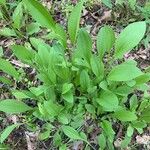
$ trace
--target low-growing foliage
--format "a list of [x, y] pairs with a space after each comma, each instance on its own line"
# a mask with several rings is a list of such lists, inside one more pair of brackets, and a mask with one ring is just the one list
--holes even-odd
[[[63, 26], [55, 22], [53, 18], [45, 8], [37, 0], [22, 0], [17, 6], [13, 15], [13, 29], [3, 28], [3, 35], [10, 30], [9, 36], [16, 36], [15, 32], [20, 32], [21, 24], [23, 19], [22, 12], [28, 12], [36, 22], [30, 24], [30, 29], [26, 30], [29, 41], [24, 45], [19, 45], [15, 44], [10, 47], [15, 57], [36, 71], [35, 77], [38, 82], [36, 86], [31, 84], [28, 88], [22, 90], [15, 86], [11, 86], [10, 91], [14, 98], [12, 99], [5, 99], [0, 101], [0, 112], [11, 114], [18, 114], [22, 113], [25, 119], [22, 123], [15, 125], [8, 126], [1, 134], [0, 140], [2, 144], [12, 131], [17, 127], [23, 124], [32, 131], [40, 130], [39, 140], [46, 140], [53, 137], [53, 147], [62, 150], [68, 149], [73, 141], [80, 140], [85, 143], [85, 149], [89, 146], [94, 149], [90, 142], [86, 128], [85, 122], [92, 119], [97, 125], [101, 129], [101, 133], [97, 137], [97, 139], [100, 149], [115, 149], [113, 144], [116, 137], [116, 133], [114, 129], [114, 124], [118, 123], [123, 125], [126, 132], [125, 137], [121, 144], [122, 148], [127, 147], [135, 130], [142, 134], [144, 128], [150, 123], [150, 99], [148, 82], [150, 79], [150, 72], [147, 70], [140, 70], [137, 66], [137, 62], [133, 60], [123, 60], [123, 55], [133, 49], [142, 39], [146, 31], [146, 23], [143, 21], [129, 24], [116, 38], [113, 29], [109, 26], [105, 26], [101, 28], [97, 36], [96, 49], [93, 49], [93, 41], [90, 35], [84, 28], [80, 28], [79, 24], [84, 2], [82, 1], [77, 4], [70, 15], [68, 22], [68, 27], [66, 32]], [[5, 85], [11, 82], [21, 83], [22, 79], [22, 73], [7, 60], [0, 58], [0, 69], [3, 73], [10, 75], [1, 77], [0, 79]], [[41, 39], [34, 37], [34, 33], [38, 32], [37, 27], [39, 29], [43, 27], [48, 29], [48, 34], [52, 44], [47, 44]], [[42, 128], [33, 124], [37, 119], [43, 122]], [[36, 104], [32, 106], [28, 106], [28, 99]], [[140, 97], [135, 96], [137, 92], [142, 93]]]

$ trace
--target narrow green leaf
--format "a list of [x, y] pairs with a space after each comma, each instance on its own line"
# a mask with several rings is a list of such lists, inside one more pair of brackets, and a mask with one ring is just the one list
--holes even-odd
[[31, 15], [32, 15], [33, 19], [34, 19], [43, 26], [49, 29], [52, 29], [52, 31], [55, 27], [55, 23], [52, 17], [47, 10], [48, 9], [45, 9], [43, 5], [39, 2], [35, 0], [24, 0], [24, 2], [26, 5], [26, 7]]
[[121, 121], [133, 121], [137, 119], [137, 117], [135, 113], [130, 111], [124, 110], [118, 110], [120, 111], [116, 111], [114, 114], [114, 118], [115, 117]]
[[79, 25], [81, 14], [82, 9], [83, 5], [83, 1], [82, 1], [78, 3], [72, 11], [69, 18], [68, 23], [68, 32], [72, 43], [75, 43], [77, 35], [79, 29]]
[[97, 48], [100, 58], [102, 59], [103, 56], [105, 52], [109, 52], [113, 46], [113, 45], [115, 41], [115, 36], [114, 32], [111, 27], [107, 26], [105, 26], [101, 28], [98, 34], [97, 39]]
[[8, 126], [4, 129], [0, 135], [0, 142], [3, 143], [8, 137], [11, 133], [18, 125], [19, 124], [15, 124]]
[[0, 111], [2, 111], [6, 113], [20, 113], [25, 112], [33, 109], [24, 103], [20, 101], [9, 99], [5, 99], [7, 100], [1, 100], [0, 103]]
[[20, 2], [15, 9], [13, 13], [12, 19], [13, 19], [14, 24], [13, 24], [15, 28], [19, 29], [21, 26], [22, 19], [23, 15], [22, 2]]
[[1, 58], [0, 59], [0, 70], [1, 70], [10, 75], [11, 76], [12, 76], [17, 79], [19, 78], [19, 74], [13, 66], [7, 61]]
[[118, 58], [122, 58], [124, 54], [128, 52], [134, 48], [141, 40], [143, 38], [146, 31], [146, 23], [143, 21], [139, 22], [136, 22], [129, 25], [123, 30], [117, 39], [115, 45], [115, 57]]
[[108, 80], [115, 81], [129, 81], [136, 78], [137, 77], [143, 74], [140, 69], [136, 67], [136, 65], [135, 61], [131, 60], [129, 60], [117, 66], [112, 69], [108, 76]]

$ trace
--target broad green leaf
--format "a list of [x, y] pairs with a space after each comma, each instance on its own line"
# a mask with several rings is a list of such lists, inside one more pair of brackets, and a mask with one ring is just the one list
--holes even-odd
[[44, 9], [44, 6], [39, 2], [35, 0], [24, 0], [23, 2], [25, 3], [26, 7], [31, 15], [32, 15], [33, 19], [34, 19], [43, 26], [49, 29], [52, 29], [52, 31], [55, 27], [55, 23], [52, 17], [49, 13], [45, 7]]
[[83, 140], [79, 134], [73, 127], [67, 126], [62, 126], [62, 129], [65, 135], [69, 137], [70, 139], [77, 140]]
[[150, 81], [150, 73], [146, 73], [142, 75], [136, 78], [135, 77], [136, 85], [139, 85], [147, 82]]
[[5, 27], [1, 29], [0, 30], [0, 35], [3, 36], [9, 37], [10, 36], [16, 36], [16, 34], [14, 30], [6, 27]]
[[121, 85], [123, 86], [120, 86], [114, 89], [113, 92], [118, 95], [125, 96], [129, 95], [128, 94], [132, 93], [133, 90], [134, 89], [126, 85]]
[[74, 99], [72, 90], [71, 90], [66, 93], [62, 95], [63, 99], [70, 103], [73, 103]]
[[100, 96], [97, 101], [99, 105], [100, 104], [102, 106], [105, 111], [115, 111], [118, 107], [118, 102], [119, 104], [117, 96], [113, 93], [109, 91], [102, 91], [100, 95]]
[[51, 101], [45, 101], [44, 104], [44, 106], [46, 110], [49, 114], [50, 116], [54, 117], [58, 115], [62, 109], [62, 107], [60, 105], [56, 104]]
[[128, 137], [132, 137], [134, 130], [134, 129], [130, 124], [127, 129], [127, 135]]
[[104, 75], [104, 65], [102, 61], [100, 61], [98, 57], [94, 55], [92, 55], [90, 62], [92, 70], [96, 77], [100, 79], [101, 81], [103, 79]]
[[130, 110], [133, 111], [131, 110], [136, 110], [136, 109], [138, 105], [138, 100], [136, 95], [133, 95], [130, 99]]
[[34, 95], [38, 97], [39, 96], [44, 93], [45, 87], [46, 86], [41, 86], [43, 85], [36, 87], [30, 87], [29, 89]]
[[89, 104], [85, 104], [85, 107], [88, 112], [94, 115], [95, 115], [95, 107], [93, 105]]
[[50, 132], [52, 131], [49, 130], [47, 130], [43, 132], [40, 132], [38, 136], [39, 140], [45, 140], [49, 138], [50, 136]]
[[15, 45], [11, 46], [11, 48], [13, 51], [16, 57], [20, 60], [28, 64], [30, 64], [34, 58], [34, 51], [33, 50], [29, 50], [23, 46], [19, 45]]
[[69, 122], [69, 121], [66, 114], [65, 113], [61, 113], [58, 117], [58, 121], [62, 123], [63, 124], [68, 124]]
[[10, 75], [11, 76], [12, 76], [17, 79], [19, 78], [19, 74], [16, 70], [10, 63], [10, 62], [7, 61], [1, 58], [0, 59], [0, 70], [1, 70], [6, 73]]
[[7, 99], [5, 100], [1, 100], [0, 103], [0, 111], [7, 113], [20, 113], [25, 112], [33, 109], [24, 103], [23, 102], [11, 99]]
[[150, 123], [150, 105], [142, 111], [140, 118], [140, 120], [143, 120], [147, 122], [148, 123]]
[[73, 84], [71, 83], [65, 83], [64, 85], [63, 83], [62, 94], [64, 94], [70, 91], [73, 86]]
[[34, 34], [35, 33], [39, 32], [40, 28], [38, 23], [32, 22], [32, 23], [27, 25], [26, 28], [27, 33], [30, 35]]
[[121, 121], [133, 121], [137, 119], [137, 117], [135, 113], [130, 111], [124, 110], [118, 110], [120, 111], [116, 111], [114, 114], [114, 118], [115, 117]]
[[83, 0], [77, 4], [72, 11], [69, 18], [68, 23], [68, 31], [70, 38], [71, 42], [74, 43], [75, 43], [77, 35], [79, 29], [79, 25], [81, 14], [82, 9], [83, 5]]
[[13, 19], [14, 24], [13, 24], [15, 28], [19, 29], [21, 26], [21, 25], [23, 14], [22, 2], [20, 2], [15, 9], [13, 13], [12, 19]]
[[100, 58], [102, 59], [103, 56], [105, 52], [109, 52], [113, 46], [113, 45], [115, 41], [115, 36], [114, 32], [111, 27], [107, 26], [105, 26], [101, 28], [98, 34], [97, 39], [97, 48]]
[[104, 150], [106, 146], [106, 139], [103, 133], [99, 135], [98, 138], [98, 143], [100, 147], [101, 150]]
[[79, 32], [77, 40], [77, 51], [79, 51], [79, 55], [85, 59], [89, 62], [90, 62], [90, 60], [92, 53], [92, 42], [91, 38], [89, 34], [85, 29], [81, 29]]
[[135, 62], [136, 61], [130, 60], [127, 61], [113, 68], [108, 75], [108, 80], [115, 81], [129, 81], [136, 78], [137, 77], [143, 74], [140, 69], [136, 67]]
[[0, 135], [0, 142], [3, 143], [8, 137], [11, 133], [18, 125], [19, 124], [15, 124], [8, 126], [4, 129]]
[[32, 98], [28, 95], [29, 91], [21, 90], [23, 91], [17, 90], [13, 90], [12, 93], [17, 99], [23, 99]]
[[83, 90], [87, 90], [90, 86], [90, 78], [86, 70], [83, 70], [80, 75], [80, 83], [81, 87]]
[[117, 39], [115, 43], [115, 57], [118, 58], [122, 58], [124, 54], [128, 52], [134, 48], [134, 47], [138, 45], [138, 44], [144, 36], [146, 29], [146, 23], [143, 21], [139, 22], [136, 22], [129, 25], [123, 30]]

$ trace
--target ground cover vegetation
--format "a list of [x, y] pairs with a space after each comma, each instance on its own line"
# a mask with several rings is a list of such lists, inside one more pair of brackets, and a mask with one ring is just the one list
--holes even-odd
[[[9, 4], [4, 0], [0, 0], [1, 19], [7, 21], [7, 26], [0, 28], [0, 36], [16, 40], [9, 46], [11, 58], [5, 55], [2, 47], [0, 47], [0, 93], [8, 92], [8, 96], [1, 96], [0, 105], [0, 122], [4, 124], [6, 116], [15, 116], [15, 120], [5, 126], [1, 126], [0, 139], [0, 149], [10, 149], [8, 139], [13, 132], [23, 130], [36, 133], [39, 141], [50, 142], [48, 149], [57, 149], [62, 150], [73, 149], [77, 146], [87, 150], [91, 149], [98, 150], [110, 150], [117, 149], [136, 148], [135, 144], [132, 148], [133, 138], [135, 134], [141, 134], [149, 127], [150, 119], [150, 89], [149, 85], [150, 77], [150, 67], [140, 68], [137, 62], [133, 59], [123, 59], [127, 53], [132, 52], [140, 45], [148, 46], [149, 42], [149, 4], [148, 2], [143, 6], [137, 4], [136, 1], [128, 1], [127, 5], [122, 1], [118, 1], [114, 3], [108, 0], [103, 0], [102, 3], [112, 10], [112, 18], [117, 7], [121, 10], [127, 7], [131, 10], [141, 13], [138, 19], [127, 21], [119, 33], [113, 30], [112, 26], [106, 25], [102, 25], [99, 30], [95, 40], [86, 26], [80, 26], [81, 17], [85, 6], [89, 7], [89, 3], [82, 0], [76, 3], [71, 7], [71, 13], [66, 12], [67, 25], [56, 22], [53, 11], [51, 13], [44, 7], [40, 1], [34, 0], [25, 0], [14, 2]], [[122, 128], [122, 139], [118, 145], [115, 141], [118, 139], [119, 128]], [[12, 14], [7, 10], [13, 9]], [[40, 145], [39, 147], [35, 149], [40, 149]], [[96, 135], [92, 135], [96, 132]]]

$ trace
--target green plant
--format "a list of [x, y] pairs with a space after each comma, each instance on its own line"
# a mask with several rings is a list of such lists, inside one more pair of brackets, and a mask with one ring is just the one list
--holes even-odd
[[[144, 36], [146, 29], [146, 24], [144, 21], [132, 23], [125, 28], [117, 38], [113, 30], [108, 25], [101, 28], [98, 34], [96, 43], [97, 47], [97, 52], [92, 47], [92, 40], [89, 33], [83, 28], [79, 27], [80, 18], [83, 6], [83, 1], [79, 2], [72, 11], [68, 20], [68, 28], [67, 33], [61, 25], [55, 22], [49, 13], [40, 3], [35, 0], [23, 0], [22, 3], [24, 7], [34, 19], [39, 23], [40, 27], [44, 27], [48, 29], [52, 44], [46, 44], [42, 39], [38, 39], [34, 37], [30, 37], [28, 42], [25, 46], [21, 45], [16, 45], [11, 46], [14, 55], [24, 63], [29, 65], [31, 68], [36, 70], [36, 78], [38, 82], [36, 85], [31, 85], [26, 89], [21, 90], [15, 86], [11, 87], [10, 91], [14, 97], [11, 99], [0, 100], [0, 111], [6, 113], [22, 114], [24, 118], [21, 124], [12, 125], [7, 127], [1, 134], [0, 141], [4, 142], [13, 129], [23, 124], [29, 129], [33, 131], [40, 129], [39, 139], [44, 140], [52, 138], [53, 142], [53, 148], [58, 148], [61, 150], [69, 148], [72, 141], [80, 140], [85, 143], [85, 148], [89, 146], [94, 149], [88, 138], [88, 132], [84, 123], [88, 120], [86, 116], [90, 115], [90, 118], [101, 128], [101, 132], [97, 139], [101, 149], [114, 149], [115, 132], [112, 126], [116, 123], [122, 124], [127, 132], [121, 146], [122, 148], [127, 147], [131, 140], [133, 134], [136, 129], [141, 134], [144, 128], [150, 123], [150, 96], [148, 92], [149, 88], [147, 83], [150, 79], [150, 73], [146, 69], [142, 71], [137, 67], [137, 63], [133, 60], [123, 61], [123, 55], [133, 49], [141, 40]], [[0, 70], [12, 77], [10, 78], [3, 76], [1, 81], [5, 83], [16, 81], [15, 82], [21, 83], [23, 76], [11, 63], [3, 58], [0, 58]], [[41, 129], [33, 123], [37, 120], [41, 120], [43, 124]], [[35, 103], [35, 106], [29, 106], [27, 101], [30, 100]], [[139, 91], [143, 93], [141, 97], [137, 97], [135, 93]], [[104, 56], [109, 57], [106, 61]]]

